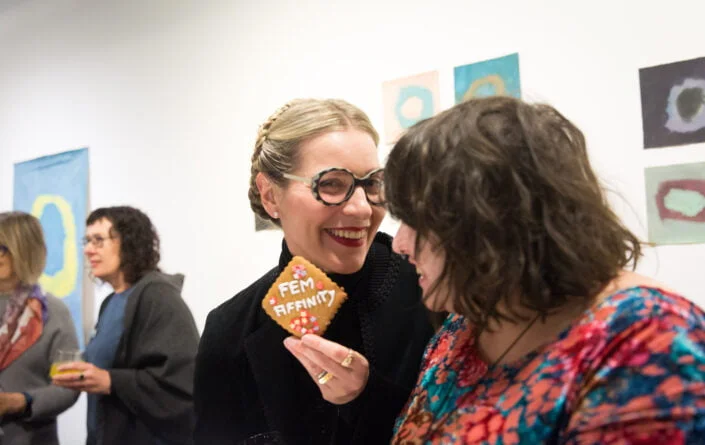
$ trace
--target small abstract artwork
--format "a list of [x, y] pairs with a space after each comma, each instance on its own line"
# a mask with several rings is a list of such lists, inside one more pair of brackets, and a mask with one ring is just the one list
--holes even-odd
[[389, 144], [395, 143], [403, 133], [407, 129], [419, 121], [432, 117], [438, 112], [440, 104], [440, 98], [439, 75], [438, 71], [433, 71], [399, 79], [383, 82], [383, 94], [385, 142]]
[[652, 148], [705, 142], [705, 57], [639, 69], [644, 140], [644, 148]]
[[691, 163], [649, 168], [645, 169], [648, 226], [649, 240], [656, 244], [674, 244], [705, 243], [705, 163]]
[[255, 213], [254, 218], [255, 231], [272, 230], [278, 230], [279, 228], [278, 226], [269, 220], [264, 219]]
[[509, 55], [467, 65], [454, 67], [455, 103], [458, 104], [472, 98], [502, 95], [520, 98], [521, 94], [519, 63], [519, 56], [517, 52]]

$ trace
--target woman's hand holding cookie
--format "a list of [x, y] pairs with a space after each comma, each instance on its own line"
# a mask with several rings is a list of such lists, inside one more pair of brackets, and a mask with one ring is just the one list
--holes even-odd
[[345, 404], [355, 399], [363, 392], [369, 377], [369, 363], [367, 359], [357, 352], [337, 343], [325, 339], [317, 335], [308, 334], [299, 339], [293, 336], [285, 339], [284, 345], [299, 361], [318, 385], [324, 399], [334, 404]]

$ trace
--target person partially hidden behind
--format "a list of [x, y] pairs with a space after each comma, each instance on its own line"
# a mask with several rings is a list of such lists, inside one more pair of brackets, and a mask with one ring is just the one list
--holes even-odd
[[88, 216], [84, 252], [95, 277], [110, 284], [114, 291], [101, 303], [96, 334], [86, 347], [85, 362], [66, 363], [59, 370], [76, 371], [53, 377], [55, 384], [88, 393], [87, 422], [87, 445], [187, 445], [193, 443], [194, 414], [192, 397], [194, 368], [199, 336], [193, 317], [181, 294], [184, 275], [167, 275], [159, 270], [160, 244], [156, 229], [147, 215], [134, 207], [118, 206], [97, 209]]
[[2, 317], [0, 329], [0, 427], [4, 433], [0, 438], [0, 445], [59, 445], [56, 417], [72, 406], [80, 393], [51, 385], [50, 365], [60, 350], [78, 350], [78, 341], [73, 322], [67, 306], [59, 299], [43, 291], [38, 282], [46, 263], [47, 251], [41, 226], [38, 218], [23, 212], [0, 212], [0, 313]]
[[392, 148], [385, 170], [386, 196], [390, 213], [402, 222], [393, 244], [394, 250], [407, 255], [420, 272], [425, 304], [452, 312], [426, 351], [418, 383], [396, 425], [394, 444], [450, 443], [457, 444], [705, 444], [705, 314], [698, 306], [652, 279], [628, 270], [641, 257], [640, 243], [611, 210], [589, 162], [583, 133], [553, 108], [502, 96], [467, 101], [411, 128]]

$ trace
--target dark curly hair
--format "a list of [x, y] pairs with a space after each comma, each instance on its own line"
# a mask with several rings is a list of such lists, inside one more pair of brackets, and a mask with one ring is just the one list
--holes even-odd
[[96, 209], [87, 217], [86, 224], [91, 225], [102, 219], [112, 222], [111, 235], [120, 238], [120, 267], [126, 282], [133, 285], [147, 273], [158, 269], [158, 264], [160, 260], [160, 241], [156, 229], [147, 215], [138, 209], [127, 206], [117, 206]]
[[[492, 97], [467, 101], [412, 127], [395, 145], [389, 155], [385, 171], [385, 190], [389, 213], [417, 231], [416, 249], [429, 240], [445, 253], [445, 264], [441, 275], [429, 294], [438, 290], [441, 283], [447, 284], [449, 291], [447, 303], [481, 330], [486, 328], [489, 319], [516, 321], [520, 313], [506, 299], [511, 296], [520, 298], [520, 305], [545, 315], [575, 300], [586, 301], [593, 297], [628, 264], [635, 266], [641, 254], [640, 241], [620, 221], [609, 205], [588, 159], [584, 137], [580, 130], [551, 106], [530, 104], [508, 97]], [[504, 300], [508, 309], [502, 312], [497, 304]]]

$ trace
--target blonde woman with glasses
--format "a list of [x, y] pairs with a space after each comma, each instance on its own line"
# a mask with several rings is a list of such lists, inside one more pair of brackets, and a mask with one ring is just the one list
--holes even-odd
[[0, 426], [4, 434], [0, 439], [1, 445], [59, 445], [56, 417], [74, 404], [78, 397], [78, 392], [67, 389], [51, 385], [50, 367], [59, 350], [78, 350], [78, 343], [76, 333], [68, 308], [61, 300], [45, 293], [37, 283], [46, 263], [47, 252], [40, 223], [34, 216], [20, 212], [0, 212], [0, 313], [2, 317], [0, 329]]
[[[414, 269], [391, 249], [391, 237], [377, 231], [385, 214], [382, 175], [377, 152], [378, 137], [367, 116], [358, 108], [342, 100], [296, 99], [273, 114], [260, 128], [252, 157], [249, 197], [254, 213], [282, 227], [283, 240], [278, 262], [272, 270], [209, 314], [197, 358], [194, 397], [197, 416], [196, 443], [200, 445], [237, 444], [389, 444], [395, 416], [402, 408], [417, 375], [423, 349], [432, 331], [420, 294]], [[307, 334], [300, 340], [291, 336], [264, 313], [260, 303], [273, 281], [294, 255], [301, 255], [326, 272], [349, 296], [322, 337]]]

